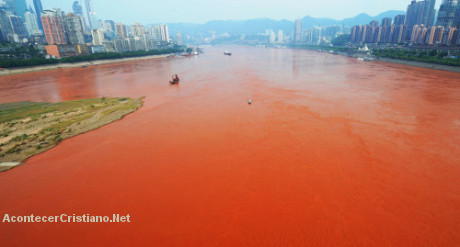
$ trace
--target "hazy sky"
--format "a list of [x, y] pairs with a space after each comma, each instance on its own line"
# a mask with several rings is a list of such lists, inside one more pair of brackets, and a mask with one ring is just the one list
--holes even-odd
[[[140, 22], [144, 24], [168, 22], [178, 22], [203, 23], [212, 20], [240, 20], [256, 18], [286, 19], [292, 20], [309, 15], [315, 17], [327, 17], [337, 19], [341, 19], [354, 16], [362, 12], [372, 15], [376, 15], [387, 10], [405, 10], [411, 0], [160, 0], [93, 0], [94, 8], [100, 19], [110, 19], [128, 24], [136, 22]], [[51, 8], [58, 7], [67, 12], [71, 11], [73, 0], [42, 0], [44, 8]], [[437, 0], [437, 10], [439, 7], [441, 0]], [[85, 0], [81, 0], [83, 7]], [[31, 3], [33, 0], [26, 0]]]

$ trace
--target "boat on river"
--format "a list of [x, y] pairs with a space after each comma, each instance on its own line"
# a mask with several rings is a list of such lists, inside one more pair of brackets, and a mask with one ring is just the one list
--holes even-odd
[[174, 79], [171, 81], [169, 81], [170, 86], [171, 85], [178, 84], [180, 81], [180, 79]]
[[178, 84], [180, 81], [179, 77], [176, 75], [174, 76], [173, 77], [171, 81], [169, 81], [170, 86], [171, 85]]
[[230, 56], [233, 54], [227, 50], [224, 52], [224, 55]]

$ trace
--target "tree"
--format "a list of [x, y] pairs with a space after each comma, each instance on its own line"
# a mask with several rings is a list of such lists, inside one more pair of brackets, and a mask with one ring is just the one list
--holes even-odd
[[347, 43], [349, 42], [350, 38], [350, 34], [346, 34], [339, 36], [332, 40], [331, 43], [335, 46], [343, 46]]

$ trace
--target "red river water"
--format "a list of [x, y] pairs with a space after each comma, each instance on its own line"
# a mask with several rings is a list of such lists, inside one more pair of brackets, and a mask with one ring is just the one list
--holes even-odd
[[[228, 48], [205, 47], [205, 54], [196, 57], [166, 58], [41, 72], [0, 77], [0, 102], [31, 101], [57, 101], [108, 96], [146, 97], [142, 108], [119, 121], [63, 142], [51, 150], [33, 157], [20, 167], [0, 174], [0, 215], [95, 215], [130, 214], [132, 223], [0, 223], [0, 246], [324, 246], [460, 246], [460, 74], [379, 62], [361, 62], [352, 58], [301, 50], [232, 47]], [[173, 73], [181, 77], [180, 85], [167, 85]], [[223, 56], [224, 49], [232, 50], [233, 56]]]

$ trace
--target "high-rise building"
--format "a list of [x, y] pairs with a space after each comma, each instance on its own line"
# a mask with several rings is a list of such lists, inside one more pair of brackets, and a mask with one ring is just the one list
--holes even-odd
[[3, 41], [7, 41], [9, 36], [13, 33], [8, 16], [8, 15], [7, 11], [0, 9], [0, 40]]
[[117, 39], [113, 41], [114, 45], [114, 48], [116, 52], [127, 52], [131, 51], [130, 48], [129, 43], [130, 42], [125, 39]]
[[[455, 15], [454, 24], [457, 24], [455, 25], [457, 28], [457, 34], [460, 29], [460, 3], [457, 8], [456, 14]], [[460, 39], [459, 39], [457, 44], [459, 44], [460, 46]]]
[[379, 41], [379, 43], [391, 43], [392, 37], [391, 38], [391, 33], [393, 29], [392, 23], [392, 19], [390, 18], [384, 18], [382, 21], [381, 31]]
[[367, 27], [366, 34], [364, 42], [369, 43], [378, 43], [380, 38], [381, 30], [378, 25], [378, 21], [372, 21]]
[[35, 11], [36, 16], [37, 14], [37, 23], [39, 27], [39, 29], [43, 31], [44, 30], [43, 27], [41, 20], [41, 15], [43, 11], [43, 9], [42, 5], [41, 0], [33, 0]]
[[161, 24], [160, 26], [160, 30], [161, 40], [163, 42], [165, 42], [169, 43], [170, 41], [169, 30], [167, 25], [165, 24]]
[[29, 35], [28, 34], [22, 18], [19, 16], [12, 15], [8, 17], [10, 22], [11, 27], [14, 35], [15, 33], [20, 39], [25, 38]]
[[152, 40], [157, 44], [161, 43], [161, 37], [160, 26], [156, 25], [149, 27], [149, 31], [150, 39]]
[[385, 18], [383, 19], [382, 20], [382, 26], [391, 26], [392, 24], [392, 19], [390, 18]]
[[124, 39], [128, 37], [127, 30], [127, 26], [122, 23], [117, 23], [116, 25], [115, 23], [115, 28], [116, 34], [118, 39]]
[[406, 16], [405, 25], [411, 29], [412, 31], [412, 28], [414, 25], [421, 24], [420, 15], [423, 5], [422, 7], [423, 2], [416, 2], [416, 0], [412, 0], [411, 4], [409, 5], [407, 9]]
[[284, 32], [281, 30], [279, 30], [278, 33], [277, 41], [279, 44], [283, 44], [284, 42]]
[[132, 25], [130, 29], [131, 29], [131, 36], [134, 37], [142, 37], [146, 36], [146, 30], [144, 26], [139, 23], [136, 23]]
[[92, 0], [85, 0], [87, 15], [89, 23], [91, 29], [98, 29], [100, 28], [99, 23], [96, 12], [94, 11], [92, 3]]
[[374, 20], [372, 21], [371, 21], [369, 25], [375, 27], [379, 26], [379, 22], [375, 20]]
[[422, 24], [426, 26], [431, 26], [434, 24], [435, 14], [436, 14], [435, 7], [435, 1], [437, 0], [425, 0], [424, 2], [422, 11], [421, 16], [421, 24]]
[[393, 24], [396, 26], [399, 25], [404, 25], [405, 21], [405, 15], [397, 15], [396, 17], [395, 15], [394, 22]]
[[58, 9], [53, 10], [44, 10], [41, 15], [41, 21], [43, 25], [45, 36], [48, 44], [52, 45], [57, 44], [67, 44], [67, 38], [65, 34], [65, 31], [63, 23], [62, 12]]
[[15, 9], [15, 4], [14, 0], [2, 0], [4, 1], [0, 1], [0, 9], [4, 10], [6, 12], [10, 15], [14, 15], [16, 10]]
[[405, 38], [404, 35], [406, 31], [406, 26], [402, 24], [400, 25], [394, 25], [392, 33], [392, 39], [391, 43], [398, 44], [403, 43]]
[[85, 32], [84, 23], [83, 17], [70, 13], [65, 16], [64, 20], [64, 24], [68, 40], [70, 44], [83, 44], [85, 43], [84, 32]]
[[87, 16], [89, 24], [89, 25], [92, 29], [92, 20], [90, 12], [91, 13], [93, 11], [92, 6], [92, 1], [90, 0], [85, 0], [85, 4], [86, 8]]
[[294, 40], [293, 38], [294, 44], [299, 45], [301, 43], [302, 37], [302, 21], [301, 19], [297, 19], [296, 21], [295, 19], [294, 36]]
[[183, 45], [183, 40], [181, 32], [178, 31], [176, 34], [176, 43], [179, 45]]
[[103, 23], [103, 27], [106, 38], [109, 38], [107, 39], [112, 40], [116, 38], [116, 31], [115, 22], [111, 20], [105, 20]]
[[420, 25], [415, 25], [413, 28], [410, 41], [411, 43], [424, 44], [426, 39], [426, 35], [428, 30], [428, 28], [422, 24]]
[[15, 6], [15, 11], [17, 16], [19, 16], [24, 19], [24, 15], [28, 8], [27, 5], [26, 0], [14, 0]]
[[29, 10], [30, 11], [26, 11], [24, 15], [25, 15], [25, 25], [29, 35], [33, 35], [41, 32], [38, 26], [37, 19], [35, 14]]
[[432, 26], [428, 28], [426, 36], [425, 44], [430, 45], [435, 45], [441, 43], [442, 39], [443, 32], [444, 28], [441, 26]]
[[437, 25], [444, 27], [445, 30], [447, 30], [451, 27], [457, 27], [459, 23], [456, 23], [456, 15], [458, 11], [459, 7], [458, 0], [444, 0], [441, 5], [439, 11], [437, 21]]
[[435, 0], [426, 0], [417, 2], [416, 0], [412, 0], [411, 4], [407, 8], [405, 24], [407, 26], [406, 39], [411, 40], [412, 33], [414, 25], [420, 25], [429, 26], [433, 25], [434, 21], [435, 12], [434, 8], [435, 4]]
[[83, 16], [83, 8], [79, 1], [74, 1], [72, 7], [73, 13], [78, 16]]
[[444, 43], [449, 46], [454, 44], [457, 43], [459, 35], [459, 31], [456, 27], [453, 27], [449, 28], [446, 42]]
[[275, 44], [276, 42], [276, 35], [274, 31], [272, 30], [270, 30], [269, 33], [269, 43], [271, 44]]
[[105, 40], [104, 35], [104, 30], [102, 29], [94, 29], [92, 30], [93, 44], [97, 46], [102, 45]]

